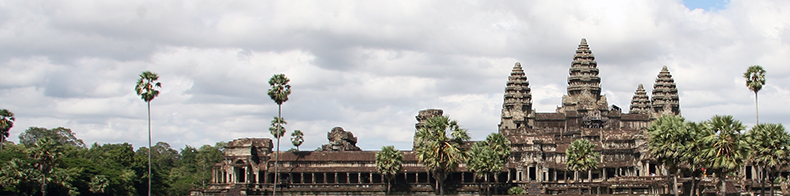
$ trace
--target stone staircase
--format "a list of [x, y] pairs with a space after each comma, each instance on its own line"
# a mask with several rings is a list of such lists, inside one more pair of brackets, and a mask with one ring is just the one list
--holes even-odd
[[241, 184], [235, 184], [229, 189], [226, 195], [227, 196], [246, 196], [246, 188]]
[[543, 194], [541, 186], [542, 185], [538, 182], [531, 182], [527, 184], [526, 185], [525, 190], [529, 195], [538, 194]]

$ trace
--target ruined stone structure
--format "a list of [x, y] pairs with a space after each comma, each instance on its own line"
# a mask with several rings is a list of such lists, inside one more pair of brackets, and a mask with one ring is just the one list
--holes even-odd
[[[626, 114], [619, 107], [609, 104], [602, 91], [598, 65], [587, 41], [582, 39], [571, 62], [567, 83], [567, 94], [562, 97], [561, 106], [552, 112], [537, 112], [532, 107], [532, 94], [527, 76], [521, 64], [517, 62], [513, 67], [504, 90], [504, 99], [498, 131], [509, 139], [513, 152], [509, 158], [504, 171], [497, 177], [500, 191], [515, 186], [523, 187], [531, 194], [575, 194], [584, 193], [607, 194], [639, 194], [654, 195], [670, 193], [669, 172], [648, 155], [645, 130], [653, 120], [663, 114], [680, 115], [678, 90], [667, 67], [663, 67], [656, 78], [651, 95], [639, 83]], [[377, 173], [375, 163], [375, 151], [362, 151], [356, 146], [357, 138], [337, 126], [328, 133], [328, 144], [322, 146], [321, 151], [280, 152], [278, 193], [286, 195], [318, 195], [335, 194], [360, 195], [385, 194], [386, 186], [383, 176]], [[270, 193], [273, 189], [274, 167], [271, 139], [244, 139], [231, 141], [225, 149], [225, 160], [215, 165], [211, 189], [194, 191], [193, 195], [257, 195]], [[431, 194], [435, 189], [435, 181], [422, 165], [418, 163], [413, 151], [402, 151], [404, 155], [403, 168], [393, 184], [393, 192], [400, 194]], [[588, 139], [596, 145], [595, 151], [601, 153], [601, 162], [598, 169], [579, 173], [580, 179], [573, 179], [578, 175], [566, 168], [565, 153], [570, 143], [579, 139]], [[446, 180], [448, 194], [478, 194], [480, 180], [462, 164]], [[424, 120], [444, 114], [441, 109], [420, 110], [416, 118], [415, 130], [422, 128]], [[742, 170], [750, 180], [755, 170], [749, 166]]]
[[361, 149], [356, 146], [357, 138], [353, 136], [353, 133], [347, 132], [341, 127], [334, 127], [327, 135], [327, 139], [329, 140], [329, 144], [322, 145], [322, 151], [361, 151]]

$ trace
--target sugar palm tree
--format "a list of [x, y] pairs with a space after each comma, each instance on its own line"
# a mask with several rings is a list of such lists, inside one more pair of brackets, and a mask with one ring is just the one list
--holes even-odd
[[9, 136], [10, 132], [10, 128], [12, 128], [15, 120], [14, 115], [13, 113], [6, 109], [0, 109], [0, 150], [3, 150], [5, 141]]
[[[776, 169], [781, 167], [787, 165], [790, 160], [788, 156], [790, 145], [790, 137], [781, 124], [758, 124], [751, 129], [745, 136], [745, 138], [749, 144], [750, 148], [749, 159], [754, 165], [759, 167], [763, 174], [761, 180], [761, 195], [765, 195], [765, 189], [764, 191], [766, 177]], [[773, 180], [771, 184], [773, 185]]]
[[741, 166], [748, 155], [748, 144], [741, 134], [745, 127], [740, 121], [736, 120], [731, 116], [721, 116], [717, 115], [705, 122], [706, 126], [710, 129], [712, 134], [703, 138], [703, 140], [708, 146], [703, 151], [703, 157], [709, 161], [709, 167], [715, 171], [721, 183], [720, 190], [721, 195], [724, 196], [726, 192], [726, 175], [731, 172], [737, 170]]
[[425, 121], [424, 127], [418, 130], [415, 137], [418, 143], [416, 147], [416, 155], [419, 162], [423, 164], [436, 180], [440, 195], [444, 195], [443, 186], [443, 182], [449, 173], [455, 169], [459, 164], [465, 160], [465, 153], [463, 148], [461, 148], [465, 141], [470, 139], [465, 129], [461, 129], [456, 120], [452, 120], [447, 116], [436, 116]]
[[402, 167], [403, 156], [401, 152], [394, 148], [394, 146], [384, 146], [381, 151], [375, 154], [376, 165], [378, 172], [382, 174], [386, 178], [387, 182], [387, 195], [389, 195], [391, 188], [391, 184], [395, 177], [397, 173], [399, 173]]
[[750, 90], [754, 92], [755, 96], [755, 102], [756, 120], [756, 124], [759, 124], [758, 100], [758, 93], [762, 88], [766, 81], [765, 76], [766, 71], [762, 67], [758, 65], [754, 65], [749, 67], [743, 76], [746, 80], [746, 85]]
[[[273, 101], [278, 105], [278, 118], [282, 121], [282, 104], [287, 101], [288, 101], [288, 97], [291, 93], [289, 82], [290, 80], [283, 74], [275, 74], [270, 78], [269, 83], [271, 87], [268, 91], [268, 94]], [[276, 145], [277, 152], [275, 160], [275, 169], [273, 194], [276, 194], [278, 177], [278, 172], [279, 150], [280, 138], [285, 132], [284, 128], [283, 130], [274, 130], [273, 134], [277, 140], [277, 147]]]
[[52, 179], [52, 176], [48, 177], [48, 176], [55, 168], [63, 154], [63, 150], [62, 146], [52, 139], [47, 137], [43, 137], [45, 138], [40, 138], [30, 150], [30, 155], [33, 160], [35, 160], [34, 165], [36, 169], [40, 172], [40, 177], [39, 182], [41, 182], [41, 186], [42, 196], [45, 196], [46, 194], [48, 179]]
[[283, 118], [274, 116], [271, 122], [271, 127], [269, 128], [270, 134], [271, 134], [276, 138], [277, 142], [277, 151], [278, 153], [274, 156], [276, 157], [275, 162], [275, 177], [274, 181], [275, 189], [276, 189], [277, 183], [277, 176], [278, 168], [279, 150], [280, 138], [285, 134], [286, 130], [284, 127], [287, 123]]
[[589, 171], [598, 168], [599, 164], [600, 155], [598, 152], [594, 152], [595, 144], [585, 139], [578, 139], [571, 143], [570, 147], [566, 148], [566, 164], [569, 170], [577, 171], [576, 179], [579, 179], [579, 172], [584, 171]]
[[152, 141], [151, 132], [151, 122], [150, 105], [151, 101], [159, 95], [159, 90], [156, 89], [161, 87], [161, 83], [157, 81], [159, 77], [157, 74], [149, 71], [145, 71], [139, 75], [140, 77], [137, 82], [135, 88], [136, 94], [140, 96], [147, 103], [148, 117], [148, 151], [149, 149], [148, 158], [148, 195], [151, 196], [151, 139]]
[[299, 130], [294, 130], [292, 134], [290, 135], [292, 136], [291, 141], [294, 146], [295, 146], [297, 151], [299, 151], [299, 146], [304, 142], [303, 133]]
[[701, 168], [705, 167], [707, 161], [703, 157], [702, 151], [708, 146], [704, 141], [704, 137], [708, 136], [713, 134], [711, 130], [706, 127], [704, 123], [686, 122], [686, 130], [688, 133], [690, 140], [686, 142], [686, 150], [683, 154], [683, 158], [684, 162], [688, 165], [691, 172], [691, 188], [690, 195], [693, 196], [696, 194], [697, 190], [696, 177], [700, 175], [702, 171]]
[[469, 170], [475, 173], [477, 177], [482, 178], [488, 183], [487, 190], [487, 195], [490, 195], [490, 181], [489, 176], [493, 176], [494, 180], [498, 182], [497, 176], [505, 166], [506, 159], [512, 151], [510, 147], [509, 142], [505, 136], [499, 133], [491, 133], [485, 141], [475, 142], [468, 152], [466, 165]]
[[650, 126], [647, 128], [648, 142], [648, 151], [661, 162], [670, 168], [675, 170], [673, 189], [675, 196], [679, 195], [677, 187], [677, 180], [680, 173], [680, 165], [685, 163], [686, 154], [690, 147], [692, 147], [686, 144], [692, 140], [686, 126], [684, 118], [676, 115], [664, 115], [652, 122]]

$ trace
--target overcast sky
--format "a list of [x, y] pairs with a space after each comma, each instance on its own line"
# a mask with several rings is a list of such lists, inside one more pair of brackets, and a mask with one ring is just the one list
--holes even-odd
[[474, 141], [497, 131], [506, 80], [515, 62], [521, 62], [529, 80], [535, 108], [538, 112], [553, 112], [566, 92], [568, 69], [581, 38], [586, 38], [598, 62], [603, 92], [611, 103], [627, 110], [638, 84], [643, 84], [649, 93], [662, 66], [667, 65], [678, 86], [683, 116], [692, 121], [703, 121], [717, 114], [732, 115], [750, 127], [755, 123], [754, 94], [746, 88], [742, 75], [748, 66], [758, 64], [767, 69], [767, 84], [759, 93], [761, 122], [790, 124], [790, 0], [749, 0], [684, 2], [659, 0], [649, 1], [326, 1], [4, 1], [0, 2], [0, 107], [16, 113], [16, 123], [8, 139], [18, 143], [18, 135], [31, 126], [54, 128], [60, 126], [70, 128], [87, 143], [132, 143], [136, 148], [147, 145], [146, 104], [132, 91], [138, 76], [144, 69], [158, 73], [163, 86], [160, 96], [152, 101], [153, 138], [180, 149], [186, 145], [197, 146], [246, 137], [271, 137], [268, 130], [272, 117], [277, 115], [277, 105], [267, 96], [268, 80], [273, 74], [283, 73], [290, 78], [293, 92], [283, 106], [283, 116], [289, 123], [281, 149], [290, 149], [290, 131], [297, 129], [305, 133], [304, 150], [312, 150], [327, 142], [326, 133], [338, 125], [355, 134], [362, 149], [375, 150], [388, 144], [401, 149], [411, 149], [416, 114], [420, 109], [439, 108], [469, 131]]

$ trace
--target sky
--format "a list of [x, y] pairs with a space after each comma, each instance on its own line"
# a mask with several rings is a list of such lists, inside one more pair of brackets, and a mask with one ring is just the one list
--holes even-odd
[[10, 141], [18, 142], [18, 135], [29, 127], [67, 127], [87, 143], [131, 143], [137, 148], [147, 145], [147, 105], [133, 90], [138, 75], [147, 69], [160, 75], [161, 94], [151, 102], [153, 140], [166, 142], [176, 149], [244, 138], [271, 137], [268, 128], [279, 107], [266, 94], [271, 76], [281, 72], [291, 79], [292, 93], [281, 108], [288, 132], [281, 142], [282, 150], [291, 148], [290, 132], [298, 129], [306, 134], [301, 150], [313, 150], [328, 142], [325, 135], [334, 127], [341, 127], [358, 137], [358, 147], [373, 151], [389, 144], [404, 150], [411, 149], [415, 118], [419, 110], [438, 107], [467, 130], [475, 141], [497, 131], [507, 78], [516, 62], [521, 62], [531, 86], [535, 111], [553, 113], [566, 93], [568, 70], [581, 38], [586, 38], [598, 62], [602, 90], [609, 102], [627, 110], [637, 86], [642, 83], [649, 93], [662, 66], [667, 66], [678, 86], [682, 115], [689, 121], [704, 121], [715, 115], [732, 115], [750, 127], [755, 123], [755, 95], [747, 89], [742, 75], [750, 65], [762, 65], [767, 71], [767, 83], [759, 93], [760, 122], [790, 124], [790, 54], [790, 1], [777, 0], [685, 1], [644, 0], [636, 1], [286, 1], [12, 1], [0, 0], [0, 107], [15, 112], [16, 124], [10, 131]]

